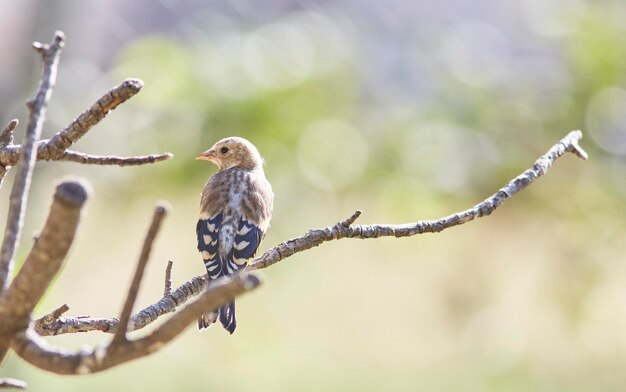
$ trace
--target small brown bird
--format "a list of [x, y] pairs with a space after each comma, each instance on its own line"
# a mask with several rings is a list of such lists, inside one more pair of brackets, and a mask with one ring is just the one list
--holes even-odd
[[[200, 154], [196, 159], [210, 161], [217, 165], [219, 171], [211, 176], [205, 186], [201, 196], [199, 220], [196, 227], [198, 244], [208, 275], [211, 280], [234, 273], [245, 266], [254, 255], [270, 224], [274, 195], [270, 184], [265, 176], [263, 168], [264, 162], [256, 147], [246, 139], [239, 137], [230, 137], [221, 140], [208, 150]], [[218, 318], [225, 329], [232, 334], [236, 329], [235, 306], [233, 302], [203, 315], [198, 322], [198, 328], [201, 330], [212, 325]]]

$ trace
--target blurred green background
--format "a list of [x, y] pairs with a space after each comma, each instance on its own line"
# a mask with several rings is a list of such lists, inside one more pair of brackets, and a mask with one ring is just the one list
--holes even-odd
[[[39, 60], [29, 47], [32, 40], [49, 41], [55, 28], [65, 31], [68, 39], [43, 135], [49, 138], [111, 87], [131, 76], [145, 81], [144, 91], [110, 115], [74, 147], [86, 153], [128, 155], [171, 151], [175, 159], [146, 167], [124, 168], [41, 162], [36, 166], [19, 263], [30, 248], [30, 235], [41, 228], [56, 180], [66, 175], [88, 178], [94, 189], [67, 265], [37, 311], [38, 316], [66, 302], [72, 315], [117, 316], [155, 203], [164, 198], [174, 206], [159, 237], [138, 301], [142, 308], [160, 297], [166, 260], [173, 260], [175, 285], [203, 272], [194, 234], [200, 191], [215, 167], [192, 158], [222, 137], [235, 134], [252, 140], [267, 160], [266, 171], [276, 193], [274, 219], [261, 251], [314, 227], [328, 226], [362, 208], [361, 223], [399, 223], [436, 218], [470, 207], [509, 181], [573, 128], [585, 131], [581, 144], [592, 157], [586, 163], [570, 155], [560, 159], [548, 174], [495, 212], [492, 216], [444, 232], [403, 239], [341, 240], [295, 256], [261, 273], [266, 285], [238, 301], [239, 328], [233, 337], [216, 327], [200, 335], [193, 326], [171, 344], [151, 356], [96, 375], [65, 378], [40, 371], [11, 354], [0, 374], [27, 380], [32, 391], [134, 390], [293, 391], [623, 391], [626, 380], [626, 45], [626, 4], [621, 0], [432, 1], [312, 0], [110, 1], [63, 1], [7, 0], [0, 5], [0, 87], [0, 122], [20, 118], [19, 141], [26, 123], [25, 100], [34, 94], [40, 71]], [[75, 349], [111, 339], [109, 335], [90, 333], [47, 338], [50, 343]], [[13, 170], [0, 191], [0, 214], [5, 217]]]

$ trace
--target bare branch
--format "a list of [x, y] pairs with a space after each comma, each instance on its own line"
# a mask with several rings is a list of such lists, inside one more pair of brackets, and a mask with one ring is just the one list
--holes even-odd
[[172, 284], [172, 280], [171, 276], [173, 264], [173, 261], [169, 260], [167, 265], [165, 273], [165, 277], [164, 292], [163, 297], [167, 297], [171, 294]]
[[122, 157], [114, 156], [101, 156], [93, 155], [67, 150], [60, 156], [59, 160], [75, 162], [83, 164], [108, 165], [128, 166], [135, 165], [140, 165], [154, 163], [166, 160], [173, 158], [173, 154], [169, 153], [159, 154], [154, 154], [143, 156]]
[[404, 237], [425, 233], [436, 233], [448, 228], [466, 223], [474, 219], [491, 214], [494, 210], [511, 197], [528, 186], [535, 180], [547, 172], [555, 160], [562, 156], [566, 152], [572, 152], [585, 160], [588, 154], [578, 146], [578, 140], [583, 137], [581, 131], [572, 131], [535, 162], [532, 168], [525, 171], [494, 194], [470, 209], [435, 220], [427, 220], [404, 224], [345, 225], [358, 217], [358, 211], [345, 221], [330, 227], [311, 230], [302, 236], [286, 241], [267, 251], [262, 255], [251, 262], [247, 269], [252, 270], [265, 268], [294, 254], [319, 245], [325, 242], [345, 238], [358, 238], [365, 239], [389, 236]]
[[22, 267], [7, 290], [0, 297], [0, 351], [5, 353], [14, 333], [27, 329], [33, 309], [41, 299], [61, 267], [74, 238], [80, 218], [80, 211], [87, 198], [87, 192], [84, 186], [76, 181], [66, 181], [57, 186], [49, 214], [42, 231], [26, 259]]
[[[363, 239], [390, 236], [402, 237], [425, 233], [433, 233], [468, 222], [476, 218], [488, 215], [500, 205], [546, 172], [556, 160], [566, 152], [571, 152], [580, 157], [586, 159], [587, 153], [577, 145], [582, 135], [581, 131], [573, 131], [556, 144], [545, 154], [537, 160], [533, 166], [507, 184], [496, 193], [470, 209], [436, 220], [429, 220], [400, 225], [353, 225], [362, 212], [357, 211], [347, 218], [329, 227], [311, 230], [303, 235], [284, 242], [268, 250], [262, 255], [252, 260], [247, 269], [249, 271], [268, 267], [295, 254], [332, 240], [346, 238], [359, 238]], [[151, 323], [161, 316], [176, 310], [176, 308], [200, 293], [206, 285], [205, 276], [197, 276], [180, 286], [170, 294], [166, 294], [156, 303], [132, 316], [128, 331], [142, 328]], [[45, 335], [53, 335], [97, 330], [103, 332], [114, 333], [117, 329], [117, 318], [74, 318], [61, 318], [50, 324], [43, 324], [40, 329], [45, 330]]]
[[88, 316], [60, 317], [57, 319], [50, 318], [45, 316], [34, 321], [33, 328], [40, 336], [52, 336], [69, 333], [74, 333], [94, 331], [98, 331], [110, 333], [116, 333], [119, 322], [119, 318], [92, 318]]
[[61, 51], [64, 46], [65, 38], [63, 32], [57, 31], [50, 45], [45, 45], [38, 43], [32, 44], [41, 55], [43, 63], [43, 70], [38, 92], [35, 98], [27, 103], [30, 113], [22, 150], [19, 159], [16, 178], [11, 192], [7, 224], [0, 252], [0, 293], [6, 289], [11, 271], [13, 267], [15, 252], [19, 243], [24, 216], [25, 207], [30, 187], [31, 177], [36, 155], [35, 150], [36, 142], [40, 137], [47, 106], [52, 94], [56, 79], [58, 63]]
[[[156, 303], [149, 306], [138, 312], [130, 318], [128, 331], [132, 331], [140, 329], [148, 325], [161, 316], [175, 311], [177, 307], [182, 305], [195, 296], [198, 295], [207, 288], [206, 276], [198, 276], [183, 284], [175, 290], [162, 298]], [[37, 320], [35, 324], [35, 329], [41, 336], [48, 336], [72, 333], [94, 331], [99, 331], [107, 333], [116, 333], [120, 321], [116, 318], [93, 318], [80, 316], [76, 317], [61, 317], [57, 320], [53, 321], [43, 318]]]
[[10, 378], [0, 378], [0, 389], [26, 389], [27, 385], [24, 381], [19, 380]]
[[120, 316], [119, 327], [113, 338], [112, 344], [114, 345], [126, 342], [126, 334], [130, 317], [139, 289], [140, 285], [152, 248], [154, 240], [160, 228], [161, 222], [167, 212], [167, 207], [164, 205], [160, 205], [155, 208], [152, 221], [145, 239], [134, 277], [131, 284], [127, 297]]
[[[87, 192], [81, 183], [68, 181], [58, 185], [46, 223], [18, 274], [9, 286], [9, 277], [20, 235], [33, 166], [37, 159], [74, 161], [82, 163], [128, 165], [152, 163], [171, 158], [172, 154], [165, 154], [123, 158], [115, 156], [96, 156], [66, 150], [112, 110], [138, 92], [143, 85], [142, 81], [130, 79], [110, 91], [63, 130], [50, 139], [38, 143], [47, 107], [55, 82], [59, 55], [64, 43], [63, 33], [57, 32], [54, 40], [50, 45], [32, 44], [42, 57], [44, 65], [39, 91], [35, 99], [27, 103], [30, 110], [30, 116], [23, 145], [12, 145], [12, 132], [18, 122], [14, 119], [0, 133], [0, 182], [11, 165], [18, 164], [18, 171], [12, 192], [6, 231], [0, 255], [0, 363], [10, 347], [24, 359], [43, 369], [62, 374], [80, 374], [99, 371], [151, 353], [170, 341], [209, 308], [216, 308], [232, 300], [237, 296], [258, 286], [261, 282], [254, 275], [245, 273], [219, 280], [150, 334], [141, 339], [130, 341], [126, 338], [127, 331], [142, 327], [165, 312], [169, 312], [206, 287], [204, 278], [192, 279], [189, 290], [182, 293], [179, 289], [171, 293], [171, 262], [168, 266], [166, 288], [167, 299], [139, 312], [136, 317], [130, 317], [153, 242], [165, 211], [163, 206], [158, 207], [146, 238], [132, 283], [120, 317], [114, 328], [106, 327], [116, 334], [109, 345], [73, 353], [49, 346], [28, 328], [33, 309], [39, 302], [60, 268], [74, 238], [82, 207], [87, 198]], [[68, 307], [64, 305], [34, 322], [35, 329], [43, 333], [55, 330], [45, 327], [59, 324]], [[12, 379], [3, 379], [0, 387], [18, 385]]]
[[[93, 155], [67, 150], [70, 146], [82, 137], [94, 126], [104, 119], [109, 112], [132, 97], [140, 91], [143, 86], [143, 81], [136, 79], [128, 79], [114, 87], [97, 100], [91, 107], [81, 114], [64, 129], [58, 132], [50, 139], [40, 141], [37, 145], [37, 160], [69, 161], [84, 164], [111, 165], [124, 166], [150, 164], [169, 159], [173, 157], [172, 153], [155, 154], [140, 156], [126, 157]], [[16, 164], [23, 147], [19, 145], [2, 144], [0, 139], [0, 175], [2, 175], [1, 166], [9, 167]]]
[[19, 272], [5, 293], [0, 299], [0, 308], [4, 319], [9, 317], [11, 321], [3, 322], [1, 325], [22, 323], [23, 328], [27, 326], [31, 312], [44, 294], [53, 278], [61, 267], [64, 259], [73, 241], [80, 218], [80, 212], [88, 196], [86, 186], [80, 182], [73, 180], [63, 182], [57, 186], [48, 217], [40, 234]]
[[38, 146], [38, 155], [39, 159], [52, 160], [56, 160], [60, 159], [64, 151], [85, 134], [95, 125], [101, 121], [112, 110], [132, 97], [140, 91], [143, 86], [143, 82], [138, 79], [128, 79], [116, 86], [100, 98], [88, 109], [81, 114], [69, 125], [64, 129], [56, 134], [50, 139]]
[[12, 349], [22, 358], [37, 367], [58, 374], [83, 374], [99, 372], [128, 361], [145, 356], [159, 349], [172, 340], [199, 317], [207, 309], [213, 309], [231, 301], [237, 296], [254, 289], [261, 283], [258, 277], [251, 274], [243, 273], [217, 280], [197, 298], [175, 314], [147, 336], [134, 340], [126, 341], [121, 344], [111, 344], [94, 348], [86, 348], [78, 352], [74, 352], [50, 346], [30, 329], [18, 332], [15, 336], [11, 345]]

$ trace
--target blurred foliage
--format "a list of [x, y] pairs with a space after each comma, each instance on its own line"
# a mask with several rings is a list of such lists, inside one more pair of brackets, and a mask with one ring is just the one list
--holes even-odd
[[[43, 40], [54, 27], [64, 29], [69, 37], [46, 130], [47, 135], [64, 126], [107, 88], [130, 76], [144, 80], [145, 90], [107, 118], [75, 147], [87, 152], [124, 155], [172, 151], [176, 158], [153, 166], [121, 169], [52, 163], [39, 163], [31, 198], [26, 234], [41, 227], [52, 189], [52, 178], [67, 174], [89, 177], [95, 188], [73, 255], [40, 311], [68, 302], [72, 314], [117, 315], [155, 199], [166, 198], [175, 207], [162, 232], [139, 302], [144, 305], [158, 297], [166, 260], [173, 259], [176, 283], [202, 272], [193, 234], [200, 190], [214, 168], [192, 158], [224, 136], [237, 135], [253, 140], [267, 161], [266, 171], [277, 195], [274, 219], [263, 249], [312, 228], [331, 224], [363, 208], [362, 222], [403, 222], [439, 217], [474, 205], [522, 171], [571, 129], [583, 128], [590, 161], [583, 163], [570, 155], [560, 159], [550, 173], [489, 217], [430, 237], [335, 242], [297, 256], [265, 272], [266, 287], [238, 302], [240, 325], [233, 338], [216, 329], [200, 335], [191, 329], [160, 353], [103, 374], [78, 379], [47, 375], [11, 357], [1, 374], [26, 379], [34, 390], [174, 389], [179, 390], [308, 390], [621, 391], [626, 380], [621, 369], [626, 358], [626, 225], [623, 212], [626, 195], [626, 9], [620, 0], [584, 1], [531, 0], [515, 5], [464, 8], [459, 0], [427, 5], [397, 0], [389, 3], [340, 1], [332, 6], [310, 1], [291, 7], [268, 1], [263, 10], [247, 2], [139, 2], [98, 5], [102, 17], [91, 26], [84, 22], [96, 3], [58, 2], [69, 14], [56, 13], [33, 29], [33, 38]], [[103, 335], [90, 334], [50, 338], [52, 343], [76, 348], [103, 340]], [[33, 20], [42, 20], [52, 6], [34, 1]], [[112, 56], [95, 43], [119, 42]], [[14, 107], [21, 97], [3, 103], [4, 108]], [[25, 46], [31, 35], [23, 34], [18, 43]], [[0, 193], [6, 201], [10, 178]], [[3, 121], [16, 114], [2, 112]]]

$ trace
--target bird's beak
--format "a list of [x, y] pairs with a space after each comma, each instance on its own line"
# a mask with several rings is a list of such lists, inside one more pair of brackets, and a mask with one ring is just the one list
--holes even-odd
[[215, 151], [212, 149], [208, 149], [210, 150], [205, 151], [199, 155], [194, 159], [199, 160], [201, 160], [214, 161], [214, 160], [216, 156]]

